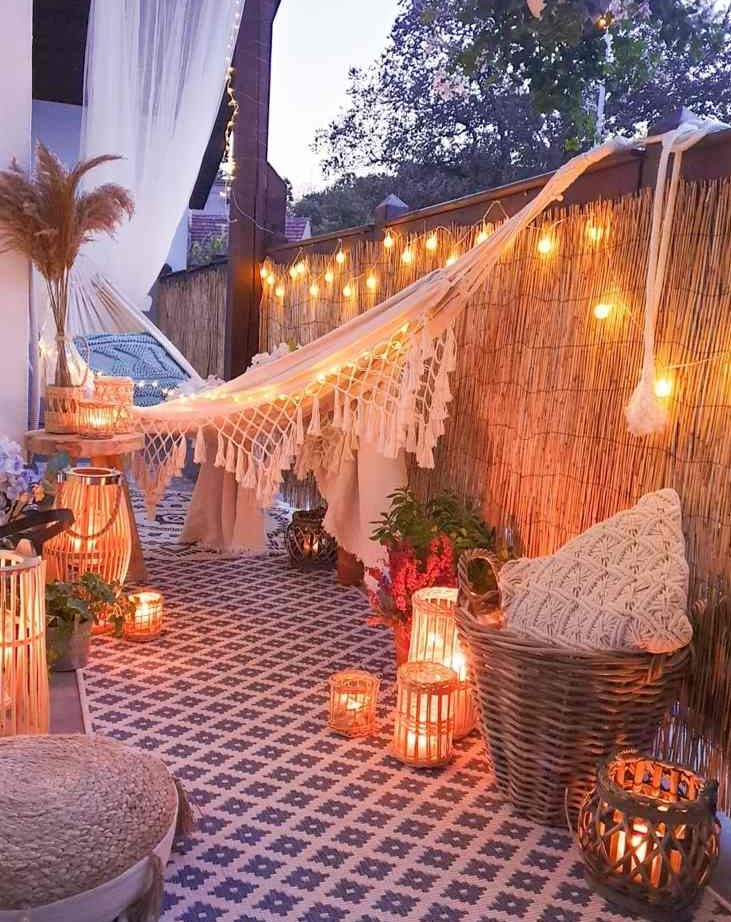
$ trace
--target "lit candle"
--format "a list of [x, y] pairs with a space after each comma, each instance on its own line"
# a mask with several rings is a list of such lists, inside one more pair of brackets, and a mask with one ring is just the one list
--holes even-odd
[[399, 668], [396, 713], [392, 749], [392, 754], [402, 762], [418, 767], [426, 767], [444, 764], [451, 759], [453, 751], [454, 713], [454, 696], [458, 683], [458, 678], [454, 671], [438, 663], [426, 662], [407, 662]]
[[158, 592], [149, 590], [129, 594], [129, 599], [134, 607], [134, 611], [126, 621], [124, 627], [124, 635], [126, 639], [136, 641], [146, 641], [154, 639], [160, 635], [162, 626], [163, 612], [163, 596]]
[[364, 736], [374, 732], [376, 725], [376, 707], [380, 682], [378, 678], [365, 671], [359, 670], [346, 670], [334, 674], [329, 680], [330, 695], [329, 716], [329, 726], [338, 733], [350, 737]]

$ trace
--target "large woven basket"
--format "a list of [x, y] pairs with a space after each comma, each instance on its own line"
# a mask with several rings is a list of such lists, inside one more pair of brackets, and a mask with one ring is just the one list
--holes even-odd
[[654, 655], [640, 651], [575, 651], [527, 639], [496, 625], [494, 592], [484, 605], [470, 583], [467, 565], [476, 558], [485, 559], [497, 570], [493, 556], [484, 551], [473, 551], [461, 557], [459, 571], [461, 592], [456, 618], [460, 639], [466, 652], [478, 710], [480, 728], [500, 788], [518, 812], [545, 825], [565, 825], [566, 805], [574, 818], [583, 799], [595, 781], [597, 764], [618, 747], [649, 748], [667, 711], [675, 701], [690, 658], [689, 646], [671, 654]]

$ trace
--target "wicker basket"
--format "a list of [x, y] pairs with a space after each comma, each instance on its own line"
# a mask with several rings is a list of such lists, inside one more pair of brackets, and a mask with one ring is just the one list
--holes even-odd
[[79, 403], [84, 397], [84, 386], [68, 386], [46, 385], [44, 424], [47, 432], [55, 434], [74, 434], [78, 432], [78, 415]]
[[471, 551], [459, 561], [460, 599], [456, 617], [460, 639], [466, 652], [479, 715], [479, 723], [499, 786], [517, 811], [545, 825], [565, 825], [566, 803], [574, 822], [585, 795], [595, 783], [597, 763], [619, 747], [649, 748], [663, 717], [675, 701], [690, 658], [689, 646], [671, 654], [654, 655], [640, 651], [578, 651], [546, 645], [517, 635], [496, 625], [500, 621], [484, 611], [466, 573], [471, 559], [485, 559], [497, 570], [494, 556], [484, 551]]

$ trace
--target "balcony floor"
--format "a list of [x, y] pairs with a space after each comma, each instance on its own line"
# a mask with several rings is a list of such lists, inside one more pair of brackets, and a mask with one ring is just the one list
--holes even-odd
[[[108, 638], [96, 639], [85, 683], [94, 730], [159, 755], [185, 785], [199, 812], [199, 829], [175, 852], [167, 870], [164, 922], [506, 922], [621, 922], [625, 918], [592, 893], [584, 880], [579, 857], [567, 832], [535, 826], [511, 812], [494, 785], [479, 738], [475, 734], [459, 744], [455, 762], [439, 770], [409, 770], [389, 756], [389, 712], [393, 706], [394, 667], [388, 633], [366, 626], [367, 601], [358, 590], [338, 587], [331, 572], [303, 574], [292, 570], [281, 554], [234, 559], [176, 546], [174, 538], [182, 521], [186, 496], [173, 493], [156, 525], [146, 527], [143, 536], [152, 584], [166, 595], [166, 630], [159, 642], [135, 645]], [[366, 668], [382, 675], [381, 732], [373, 739], [348, 742], [329, 731], [325, 722], [327, 676], [347, 665]], [[708, 891], [695, 921], [731, 920], [731, 913]]]

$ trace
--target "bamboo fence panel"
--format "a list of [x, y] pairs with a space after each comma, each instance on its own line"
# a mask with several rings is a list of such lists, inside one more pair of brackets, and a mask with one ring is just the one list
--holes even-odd
[[[459, 319], [458, 368], [452, 383], [454, 397], [445, 433], [436, 450], [434, 471], [410, 470], [410, 486], [424, 496], [446, 489], [474, 497], [506, 542], [528, 556], [551, 553], [570, 538], [657, 488], [672, 487], [681, 495], [693, 599], [711, 599], [697, 621], [696, 671], [685, 696], [692, 722], [667, 734], [675, 757], [694, 756], [701, 769], [731, 763], [731, 608], [724, 600], [731, 573], [731, 179], [683, 184], [679, 191], [667, 278], [657, 329], [658, 372], [673, 380], [668, 428], [660, 435], [640, 439], [628, 434], [623, 410], [640, 376], [644, 290], [653, 190], [618, 199], [550, 211], [518, 238]], [[423, 240], [398, 240], [390, 252], [379, 242], [361, 242], [348, 250], [342, 268], [328, 255], [307, 256], [307, 272], [292, 280], [285, 266], [271, 266], [286, 289], [282, 299], [267, 285], [261, 312], [261, 348], [270, 348], [284, 339], [307, 343], [438, 266], [473, 241], [480, 228], [440, 228], [436, 250], [427, 250]], [[592, 311], [599, 301], [613, 305], [608, 318], [599, 321]], [[537, 242], [547, 235], [555, 246], [548, 256], [538, 253]], [[414, 251], [411, 264], [404, 263], [400, 256], [407, 245]], [[731, 806], [731, 787], [723, 782], [722, 801]], [[365, 287], [369, 271], [378, 278], [375, 292]], [[355, 292], [349, 299], [341, 293], [347, 282]], [[336, 274], [331, 286], [323, 280], [328, 269]], [[320, 290], [316, 298], [308, 292], [313, 280]]]
[[223, 378], [225, 373], [226, 300], [228, 279], [226, 262], [221, 262], [187, 272], [176, 273], [159, 279], [157, 302], [157, 326], [178, 348], [203, 378], [213, 375]]

